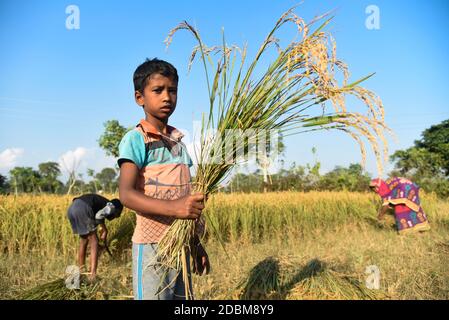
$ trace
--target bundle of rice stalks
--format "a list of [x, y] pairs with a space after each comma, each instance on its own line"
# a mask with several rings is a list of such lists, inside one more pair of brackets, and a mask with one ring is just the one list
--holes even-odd
[[67, 288], [66, 284], [64, 279], [60, 278], [50, 282], [39, 285], [28, 290], [24, 292], [19, 295], [18, 299], [29, 300], [96, 300], [104, 298], [103, 293], [99, 291], [100, 283], [98, 282], [94, 284], [89, 284], [85, 281], [81, 281], [79, 289], [71, 289]]
[[336, 271], [319, 262], [312, 262], [307, 265], [302, 274], [303, 278], [292, 287], [286, 296], [287, 300], [343, 300], [374, 300], [387, 299], [389, 296], [380, 290], [369, 289], [361, 282], [355, 276]]
[[386, 215], [382, 220], [377, 219], [375, 216], [368, 216], [364, 217], [364, 222], [366, 222], [370, 225], [379, 230], [392, 231], [397, 231], [396, 222], [395, 218], [394, 217], [390, 215]]
[[[188, 67], [199, 54], [205, 72], [209, 98], [209, 114], [202, 119], [201, 135], [199, 143], [201, 147], [195, 154], [198, 163], [194, 184], [196, 191], [207, 195], [215, 191], [236, 165], [255, 157], [264, 163], [273, 162], [272, 155], [276, 155], [277, 143], [280, 133], [284, 136], [310, 131], [335, 129], [347, 133], [359, 144], [363, 162], [365, 157], [364, 137], [371, 146], [377, 159], [378, 169], [382, 173], [382, 151], [385, 159], [387, 154], [387, 144], [383, 132], [388, 129], [384, 122], [384, 113], [381, 101], [374, 93], [358, 85], [370, 76], [348, 84], [349, 74], [346, 64], [336, 59], [336, 44], [331, 35], [323, 31], [331, 19], [323, 21], [325, 16], [318, 17], [308, 24], [290, 9], [280, 18], [264, 40], [253, 61], [246, 67], [246, 47], [242, 49], [234, 45], [228, 46], [223, 35], [222, 45], [209, 47], [204, 44], [197, 29], [185, 21], [171, 31], [166, 41], [168, 46], [177, 30], [186, 30], [193, 35], [198, 44], [193, 50]], [[164, 267], [184, 270], [183, 275], [186, 280], [186, 256], [191, 250], [191, 244], [197, 224], [190, 220], [177, 220], [171, 226], [158, 247], [159, 260]], [[281, 48], [275, 36], [281, 27], [292, 22], [301, 40], [292, 40], [285, 48]], [[367, 113], [351, 112], [346, 107], [346, 96], [352, 96], [366, 106]], [[264, 55], [272, 45], [277, 47], [277, 55], [262, 72], [258, 68]], [[337, 80], [340, 76], [344, 79], [342, 85]], [[322, 24], [313, 29], [318, 20]], [[328, 111], [328, 104], [332, 105], [332, 111]], [[213, 77], [210, 68], [215, 70]], [[239, 63], [238, 52], [241, 58]]]
[[282, 297], [285, 285], [289, 282], [295, 266], [290, 259], [284, 257], [284, 258], [269, 257], [256, 265], [249, 273], [249, 275], [242, 280], [237, 287], [237, 292], [236, 296], [238, 299], [251, 300], [281, 299]]
[[292, 300], [303, 299], [347, 299], [351, 300], [358, 299], [384, 299], [388, 297], [381, 290], [371, 290], [366, 288], [356, 277], [339, 272], [330, 267], [325, 263], [319, 260], [315, 259], [309, 262], [305, 267], [301, 268], [288, 257], [275, 258], [271, 257], [264, 260], [257, 265], [250, 271], [249, 276], [239, 283], [235, 297], [239, 299], [250, 300], [257, 300], [288, 299]]
[[65, 278], [59, 278], [49, 282], [41, 284], [18, 294], [17, 299], [32, 300], [98, 300], [121, 299], [131, 299], [132, 297], [129, 287], [131, 282], [131, 278], [122, 276], [122, 274], [118, 274], [110, 275], [106, 278], [102, 278], [98, 277], [93, 283], [88, 280], [86, 276], [83, 273], [80, 278], [79, 289], [71, 289], [67, 287]]

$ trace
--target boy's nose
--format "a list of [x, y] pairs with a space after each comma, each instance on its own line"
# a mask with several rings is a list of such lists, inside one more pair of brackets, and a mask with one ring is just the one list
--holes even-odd
[[163, 101], [170, 101], [171, 99], [171, 97], [168, 91], [164, 91], [163, 94]]

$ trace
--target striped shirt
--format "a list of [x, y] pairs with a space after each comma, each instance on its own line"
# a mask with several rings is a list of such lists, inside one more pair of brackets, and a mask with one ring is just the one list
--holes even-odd
[[[137, 180], [136, 189], [148, 196], [156, 199], [175, 200], [190, 194], [191, 188], [191, 180], [190, 169], [192, 162], [185, 146], [181, 141], [183, 134], [174, 127], [167, 126], [168, 136], [162, 134], [155, 127], [145, 120], [141, 120], [136, 128], [126, 133], [120, 143], [118, 165], [120, 166], [123, 162], [132, 161], [139, 169], [139, 175]], [[133, 243], [158, 243], [176, 218], [165, 216], [142, 214], [136, 211], [136, 225], [132, 239]], [[200, 233], [204, 231], [204, 221], [200, 220], [197, 226]]]

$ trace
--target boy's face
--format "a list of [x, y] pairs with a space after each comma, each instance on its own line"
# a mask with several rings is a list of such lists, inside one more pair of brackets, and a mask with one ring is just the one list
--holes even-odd
[[177, 99], [177, 83], [171, 78], [158, 74], [152, 74], [148, 79], [146, 86], [145, 86], [143, 94], [138, 91], [135, 92], [135, 99], [137, 104], [143, 107], [147, 118], [155, 118], [166, 123], [171, 114], [173, 113], [176, 107]]

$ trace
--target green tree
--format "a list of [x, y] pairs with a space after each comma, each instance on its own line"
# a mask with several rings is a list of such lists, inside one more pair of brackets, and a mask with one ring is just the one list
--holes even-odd
[[307, 189], [308, 183], [308, 176], [310, 173], [306, 167], [297, 165], [294, 161], [288, 169], [281, 169], [277, 174], [273, 176], [273, 190], [278, 191], [303, 191]]
[[102, 187], [103, 191], [111, 193], [116, 189], [116, 179], [117, 173], [115, 169], [113, 168], [103, 168], [101, 172], [97, 173], [95, 177], [98, 181]]
[[403, 176], [409, 178], [418, 184], [425, 190], [430, 192], [433, 191], [442, 196], [449, 197], [449, 120], [445, 120], [439, 124], [433, 126], [423, 131], [421, 139], [414, 142], [415, 145], [405, 150], [398, 150], [389, 158], [395, 165], [395, 169], [389, 174], [392, 176]]
[[9, 186], [8, 182], [7, 177], [4, 176], [0, 174], [0, 193], [7, 193], [9, 188]]
[[259, 174], [255, 173], [252, 174], [236, 173], [228, 184], [225, 189], [226, 192], [259, 192], [263, 191], [264, 184], [263, 181], [263, 176]]
[[89, 185], [93, 185], [93, 190], [96, 192], [94, 193], [98, 193], [98, 181], [95, 177], [95, 171], [92, 169], [88, 168], [87, 171], [87, 175], [93, 179], [89, 182]]
[[38, 170], [41, 177], [40, 182], [40, 187], [41, 191], [55, 193], [61, 189], [63, 185], [57, 178], [61, 175], [61, 171], [58, 163], [54, 162], [46, 162], [38, 165]]
[[445, 175], [449, 175], [449, 119], [444, 121], [425, 130], [422, 134], [422, 139], [414, 142], [417, 148], [422, 148], [426, 150], [430, 153], [434, 155], [440, 155], [442, 162], [437, 164], [443, 170]]
[[398, 150], [390, 157], [391, 161], [395, 162], [395, 174], [403, 176], [412, 177], [416, 179], [422, 179], [428, 177], [434, 177], [444, 175], [444, 158], [439, 154], [431, 152], [425, 148], [413, 147], [406, 150]]
[[338, 166], [333, 170], [327, 173], [320, 178], [319, 185], [320, 190], [340, 191], [344, 190], [347, 191], [365, 191], [369, 189], [369, 184], [371, 177], [365, 172], [360, 164], [350, 164], [348, 168]]
[[106, 151], [106, 154], [115, 157], [119, 157], [119, 152], [118, 147], [120, 142], [122, 138], [128, 130], [124, 127], [116, 120], [109, 120], [104, 123], [105, 131], [100, 137], [98, 141], [100, 147]]
[[30, 167], [16, 167], [10, 170], [11, 183], [15, 193], [16, 194], [20, 192], [35, 192], [39, 191], [40, 180], [41, 178], [39, 172], [35, 171]]

